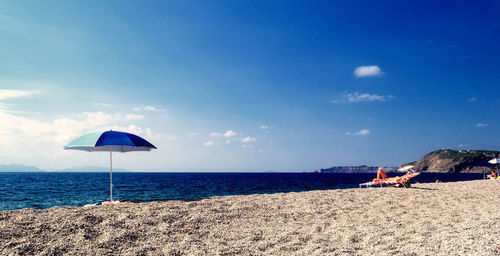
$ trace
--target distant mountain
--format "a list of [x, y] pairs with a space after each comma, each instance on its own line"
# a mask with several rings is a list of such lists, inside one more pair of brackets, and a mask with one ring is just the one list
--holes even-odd
[[46, 172], [46, 171], [33, 166], [22, 165], [18, 164], [13, 164], [9, 165], [0, 165], [0, 172]]
[[[87, 166], [83, 167], [69, 168], [58, 170], [54, 171], [56, 172], [108, 172], [110, 171], [109, 167], [100, 167], [90, 166]], [[113, 168], [113, 172], [130, 172], [130, 171], [125, 169], [119, 168]]]
[[484, 170], [488, 170], [488, 167], [476, 167], [475, 165], [480, 162], [486, 162], [494, 158], [500, 154], [500, 151], [482, 150], [463, 150], [441, 149], [429, 153], [420, 158], [415, 164], [416, 170], [427, 172], [483, 172]]
[[[325, 168], [317, 169], [319, 170], [315, 170], [312, 172], [319, 173], [376, 173], [379, 167], [375, 167], [371, 166], [362, 165], [360, 166], [336, 166], [324, 169]], [[393, 167], [385, 167], [382, 169], [386, 172], [390, 172], [397, 171], [397, 168]]]

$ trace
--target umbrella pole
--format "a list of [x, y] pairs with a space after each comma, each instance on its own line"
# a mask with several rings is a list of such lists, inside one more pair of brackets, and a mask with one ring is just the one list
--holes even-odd
[[113, 199], [112, 193], [113, 195], [112, 186], [113, 188], [112, 181], [112, 151], [110, 151], [110, 200], [112, 203]]

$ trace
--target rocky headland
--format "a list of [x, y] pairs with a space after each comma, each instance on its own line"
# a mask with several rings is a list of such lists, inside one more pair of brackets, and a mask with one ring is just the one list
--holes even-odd
[[451, 172], [455, 173], [462, 172], [478, 172], [489, 171], [490, 167], [475, 166], [481, 162], [486, 162], [494, 158], [500, 154], [500, 151], [482, 150], [463, 150], [441, 149], [429, 153], [420, 158], [419, 160], [413, 163], [415, 165], [415, 169], [424, 172]]
[[[409, 165], [414, 165], [416, 170], [423, 172], [448, 172], [452, 173], [467, 172], [471, 172], [475, 173], [489, 171], [491, 167], [477, 166], [477, 163], [486, 162], [496, 157], [500, 157], [500, 151], [486, 150], [463, 150], [442, 149], [433, 151], [425, 155], [416, 161], [402, 164], [400, 168]], [[362, 165], [358, 166], [335, 166], [328, 168], [323, 168], [312, 171], [316, 173], [375, 173], [379, 167], [373, 166]], [[385, 167], [382, 169], [386, 172], [398, 171], [398, 167]]]

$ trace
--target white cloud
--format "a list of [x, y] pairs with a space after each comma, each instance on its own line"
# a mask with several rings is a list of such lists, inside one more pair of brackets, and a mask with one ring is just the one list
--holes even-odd
[[352, 134], [350, 131], [348, 131], [343, 134], [348, 136]]
[[148, 106], [150, 105], [144, 107], [145, 112], [146, 111], [159, 111], [161, 110], [153, 106]]
[[203, 146], [210, 147], [214, 146], [214, 142], [212, 141], [208, 141], [204, 143]]
[[109, 114], [98, 111], [98, 112], [91, 113], [87, 112], [83, 113], [83, 116], [85, 116], [85, 121], [94, 126], [94, 127], [106, 124], [111, 122], [117, 119], [117, 118], [112, 116]]
[[467, 98], [467, 102], [476, 102], [478, 99], [476, 97], [472, 97], [468, 99]]
[[224, 133], [224, 137], [229, 138], [237, 135], [237, 133], [231, 130], [229, 130]]
[[247, 143], [256, 141], [256, 138], [247, 136], [248, 137], [243, 138], [242, 141], [243, 143]]
[[231, 140], [227, 140], [226, 139], [225, 144], [230, 144], [231, 142]]
[[169, 110], [159, 107], [152, 106], [150, 105], [146, 105], [148, 106], [140, 107], [134, 107], [133, 110], [137, 112], [141, 111], [150, 112], [163, 112]]
[[261, 125], [260, 128], [261, 129], [269, 129], [270, 127], [265, 125]]
[[341, 100], [331, 100], [331, 103], [337, 104], [344, 103], [350, 103], [369, 102], [377, 102], [375, 101], [384, 102], [394, 99], [395, 97], [391, 95], [381, 95], [365, 93], [353, 92], [355, 93], [348, 93], [343, 95]]
[[243, 144], [245, 145], [240, 146], [244, 149], [248, 148], [249, 149], [254, 147], [251, 145]]
[[126, 120], [130, 121], [133, 120], [139, 120], [144, 118], [144, 116], [143, 115], [133, 114], [127, 114], [126, 116]]
[[356, 68], [355, 68], [354, 72], [353, 72], [356, 77], [361, 77], [378, 76], [383, 74], [383, 73], [380, 68], [376, 65], [371, 65], [373, 66], [360, 66]]
[[[63, 146], [70, 142], [73, 139], [86, 133], [98, 131], [105, 131], [110, 129], [133, 133], [143, 137], [157, 146], [162, 146], [176, 140], [176, 136], [165, 134], [154, 133], [148, 128], [142, 127], [132, 124], [127, 119], [127, 115], [119, 113], [112, 114], [103, 112], [88, 112], [68, 115], [64, 115], [53, 118], [49, 115], [33, 115], [27, 116], [14, 113], [8, 109], [10, 105], [4, 105], [0, 110], [0, 155], [5, 161], [14, 163], [21, 162], [27, 164], [44, 165], [52, 165], [52, 168], [64, 163], [71, 165], [75, 162], [70, 160], [74, 155], [86, 155], [84, 154], [75, 154], [71, 151], [63, 150]], [[27, 155], [31, 157], [26, 158]]]
[[476, 126], [474, 127], [485, 127], [489, 125], [486, 123], [478, 123], [474, 125]]
[[37, 94], [41, 93], [40, 92], [35, 90], [16, 90], [4, 89], [0, 89], [0, 100], [2, 100], [12, 98], [16, 98], [25, 97]]
[[222, 135], [222, 133], [218, 132], [212, 132], [211, 134], [210, 132], [210, 137], [221, 137]]
[[0, 141], [3, 141], [0, 145], [0, 154], [12, 156], [27, 154], [43, 155], [47, 157], [53, 157], [58, 155], [62, 150], [62, 146], [69, 142], [73, 138], [81, 134], [87, 129], [95, 127], [93, 123], [87, 117], [92, 116], [89, 112], [85, 115], [81, 114], [78, 119], [74, 119], [66, 117], [58, 118], [52, 121], [42, 121], [15, 115], [4, 111], [0, 110]]
[[366, 102], [379, 101], [385, 101], [390, 98], [392, 98], [392, 96], [391, 95], [387, 96], [383, 96], [375, 94], [371, 94], [365, 93], [361, 94], [357, 92], [353, 93], [351, 93], [346, 95], [348, 103], [349, 102], [350, 102], [354, 103], [366, 101]]
[[[134, 133], [140, 135], [152, 135], [149, 129], [143, 129], [134, 125], [130, 125], [126, 127], [120, 127], [116, 125], [111, 125], [115, 122], [125, 121], [126, 119], [117, 114], [113, 115], [101, 112], [87, 112], [69, 117], [60, 117], [50, 121], [44, 121], [33, 118], [29, 118], [13, 114], [0, 108], [0, 141], [3, 141], [0, 145], [0, 152], [4, 151], [7, 152], [11, 149], [16, 148], [20, 150], [31, 147], [45, 145], [58, 145], [54, 150], [60, 151], [61, 147], [73, 139], [85, 133], [100, 130], [107, 130], [111, 129], [124, 131]], [[42, 150], [41, 154], [51, 153]], [[13, 143], [9, 145], [9, 142]]]
[[371, 132], [371, 131], [367, 129], [363, 129], [355, 133], [355, 135], [360, 136], [366, 136], [370, 134]]

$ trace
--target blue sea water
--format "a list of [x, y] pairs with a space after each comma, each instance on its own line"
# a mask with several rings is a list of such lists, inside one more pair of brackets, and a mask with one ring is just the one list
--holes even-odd
[[[195, 200], [214, 196], [255, 194], [350, 188], [357, 188], [359, 184], [374, 179], [375, 173], [220, 173], [113, 173], [113, 180], [114, 185], [113, 198], [136, 202], [163, 200]], [[23, 173], [0, 173], [0, 210], [11, 210], [25, 208], [32, 208], [41, 209], [59, 206], [81, 206], [102, 201], [109, 200], [109, 173]], [[482, 174], [423, 173], [412, 180], [416, 182], [433, 182], [437, 179], [444, 182], [478, 179], [484, 178]]]

